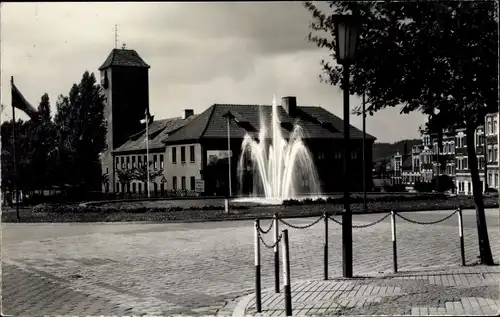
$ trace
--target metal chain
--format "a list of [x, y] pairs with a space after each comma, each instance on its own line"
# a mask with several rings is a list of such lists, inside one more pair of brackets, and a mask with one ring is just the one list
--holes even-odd
[[282, 238], [282, 234], [279, 235], [277, 240], [274, 244], [270, 245], [266, 243], [262, 237], [262, 236], [259, 232], [258, 236], [260, 240], [266, 248], [271, 249], [272, 249], [280, 242]]
[[310, 224], [302, 226], [297, 225], [293, 225], [280, 218], [279, 217], [279, 221], [288, 226], [295, 229], [305, 229], [309, 228], [313, 226], [323, 219], [324, 217], [324, 215], [321, 215], [319, 218]]
[[333, 216], [328, 216], [329, 219], [340, 225], [342, 225], [342, 222], [338, 220], [337, 221], [334, 217], [333, 219]]
[[368, 224], [362, 225], [354, 225], [351, 227], [356, 228], [365, 228], [373, 226], [381, 222], [391, 215], [389, 212], [388, 214], [387, 214], [378, 220], [374, 222]]
[[426, 222], [419, 221], [413, 220], [399, 214], [400, 213], [395, 213], [397, 216], [411, 223], [423, 225], [427, 225], [436, 224], [444, 221], [450, 218], [456, 213], [459, 211], [457, 210], [455, 210], [449, 215], [441, 219], [436, 221]]
[[[371, 223], [366, 224], [362, 225], [352, 225], [352, 228], [365, 228], [376, 225], [384, 220], [391, 215], [388, 213], [381, 218]], [[342, 225], [342, 222], [330, 216], [329, 215], [329, 219], [340, 225]]]
[[271, 222], [267, 230], [263, 230], [260, 226], [260, 224], [259, 222], [258, 229], [261, 233], [265, 234], [269, 233], [272, 228], [274, 224], [274, 220], [275, 219], [271, 220]]

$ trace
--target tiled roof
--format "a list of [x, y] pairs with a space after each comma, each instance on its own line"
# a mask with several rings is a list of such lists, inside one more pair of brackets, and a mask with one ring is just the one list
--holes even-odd
[[137, 67], [141, 67], [150, 68], [150, 66], [146, 63], [144, 61], [135, 50], [123, 49], [113, 49], [110, 53], [105, 61], [99, 68], [101, 70], [107, 68], [111, 66], [120, 66]]
[[[164, 148], [165, 146], [162, 141], [168, 138], [169, 134], [179, 129], [196, 118], [198, 115], [193, 115], [185, 119], [181, 118], [182, 117], [160, 120], [154, 121], [150, 123], [148, 128], [149, 138], [148, 145], [150, 150]], [[145, 135], [145, 129], [141, 131], [141, 132], [130, 137], [128, 141], [113, 151], [113, 153], [142, 150], [146, 150]]]
[[[260, 132], [261, 116], [266, 126], [270, 126], [272, 107], [269, 105], [247, 105], [225, 104], [214, 104], [189, 123], [171, 135], [164, 141], [167, 143], [175, 143], [205, 139], [227, 138], [227, 122], [223, 115], [229, 111], [233, 114], [236, 120], [231, 120], [230, 133], [232, 138], [242, 138], [248, 133], [256, 133]], [[296, 113], [296, 117], [290, 117], [280, 105], [277, 112], [281, 122], [281, 129], [283, 137], [287, 137], [296, 120], [303, 129], [306, 138], [343, 138], [343, 120], [324, 109], [320, 107], [297, 107]], [[350, 135], [352, 139], [362, 139], [362, 131], [352, 126], [351, 125]], [[366, 134], [367, 140], [376, 140], [373, 136]]]

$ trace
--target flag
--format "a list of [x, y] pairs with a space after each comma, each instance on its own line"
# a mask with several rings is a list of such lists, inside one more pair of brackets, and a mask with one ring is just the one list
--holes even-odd
[[32, 119], [38, 119], [39, 114], [36, 108], [31, 105], [25, 98], [18, 89], [15, 85], [13, 81], [12, 80], [11, 85], [12, 106], [24, 112]]

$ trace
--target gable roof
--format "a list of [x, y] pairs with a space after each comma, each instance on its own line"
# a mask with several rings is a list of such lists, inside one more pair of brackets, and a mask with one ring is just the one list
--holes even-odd
[[[148, 129], [149, 138], [148, 145], [150, 150], [161, 149], [165, 147], [162, 141], [167, 138], [168, 138], [169, 134], [174, 132], [196, 118], [198, 115], [193, 115], [185, 119], [180, 117], [154, 121], [149, 124]], [[144, 128], [142, 131], [130, 137], [128, 141], [113, 151], [113, 153], [122, 152], [146, 150], [145, 136], [146, 132]]]
[[113, 49], [110, 53], [105, 61], [99, 68], [99, 71], [109, 67], [114, 66], [138, 67], [150, 68], [151, 67], [146, 63], [144, 61], [135, 50], [125, 49]]
[[[214, 104], [185, 126], [169, 136], [164, 142], [168, 144], [195, 141], [202, 139], [212, 139], [227, 138], [227, 119], [223, 116], [229, 111], [234, 116], [234, 120], [231, 120], [230, 129], [230, 137], [241, 139], [248, 133], [259, 133], [261, 126], [261, 117], [265, 126], [270, 126], [272, 114], [272, 106], [268, 105], [248, 105], [226, 104]], [[278, 105], [278, 116], [281, 122], [281, 131], [283, 136], [287, 138], [293, 127], [293, 123], [298, 123], [303, 129], [304, 134], [306, 138], [320, 139], [331, 138], [338, 139], [343, 137], [343, 120], [324, 109], [320, 107], [297, 107], [295, 117], [290, 117], [282, 107]], [[362, 131], [352, 126], [350, 132], [352, 139], [361, 139], [363, 135]], [[366, 140], [376, 140], [373, 136], [366, 134]]]

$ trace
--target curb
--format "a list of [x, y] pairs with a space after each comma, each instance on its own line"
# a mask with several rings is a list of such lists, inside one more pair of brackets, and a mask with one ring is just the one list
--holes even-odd
[[[377, 271], [362, 273], [352, 278], [345, 278], [340, 276], [330, 277], [327, 281], [335, 282], [333, 281], [367, 279], [379, 279], [394, 278], [429, 273], [433, 271], [451, 271], [465, 267], [458, 265], [434, 265], [432, 266], [425, 266], [410, 268], [406, 270], [399, 271], [398, 273], [388, 272], [375, 272]], [[251, 300], [255, 298], [255, 293], [253, 293], [240, 297], [237, 304], [234, 309], [232, 317], [255, 316], [246, 313], [246, 309]], [[300, 279], [291, 283], [293, 285], [298, 283], [324, 281], [320, 279]], [[274, 292], [274, 287], [271, 287], [260, 290], [263, 296], [266, 292]]]
[[239, 300], [233, 312], [232, 317], [238, 317], [247, 316], [246, 313], [246, 308], [253, 297], [255, 297], [254, 293], [251, 293], [251, 294], [244, 296]]

